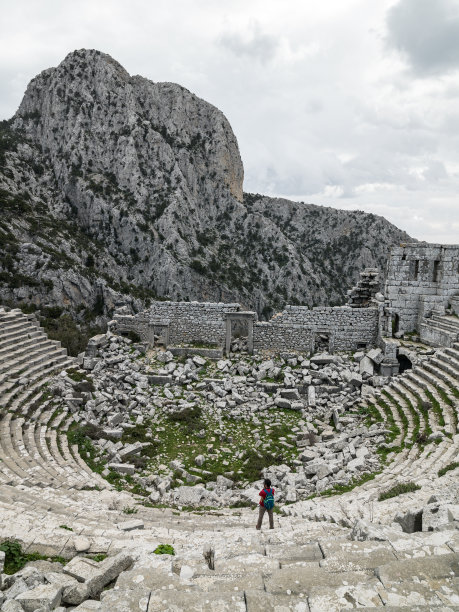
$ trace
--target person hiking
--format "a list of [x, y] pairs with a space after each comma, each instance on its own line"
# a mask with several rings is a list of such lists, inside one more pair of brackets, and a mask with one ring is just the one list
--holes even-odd
[[275, 490], [271, 487], [271, 483], [270, 479], [265, 479], [263, 484], [264, 488], [259, 494], [261, 498], [259, 504], [259, 516], [258, 521], [256, 527], [257, 530], [260, 530], [265, 512], [269, 513], [268, 514], [269, 520], [269, 528], [274, 530], [274, 518], [273, 514], [274, 502], [274, 496]]

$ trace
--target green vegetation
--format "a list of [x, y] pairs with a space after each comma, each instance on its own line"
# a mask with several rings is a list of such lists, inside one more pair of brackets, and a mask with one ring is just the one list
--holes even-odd
[[449, 471], [455, 470], [455, 469], [459, 467], [459, 462], [452, 462], [439, 470], [438, 472], [438, 476], [440, 477], [444, 475]]
[[24, 567], [28, 561], [47, 560], [64, 564], [68, 561], [62, 557], [56, 556], [47, 556], [36, 553], [23, 553], [21, 544], [16, 540], [5, 540], [0, 545], [0, 551], [5, 552], [5, 563], [4, 572], [10, 575], [15, 573]]
[[[438, 393], [441, 398], [446, 404], [452, 408], [453, 427], [456, 432], [458, 431], [458, 418], [457, 409], [454, 403], [446, 392], [442, 387], [438, 386], [437, 385], [436, 389]], [[459, 391], [457, 388], [449, 386], [449, 391], [454, 397], [459, 399]]]
[[90, 557], [89, 558], [96, 562], [101, 562], [105, 560], [108, 556], [108, 555], [103, 553], [99, 553]]
[[378, 501], [386, 500], [397, 496], [403, 494], [416, 491], [422, 488], [411, 481], [406, 483], [402, 483], [398, 484], [384, 492], [381, 493], [378, 498]]
[[432, 408], [436, 415], [438, 423], [441, 427], [445, 426], [445, 422], [442, 409], [441, 408], [440, 404], [438, 401], [430, 391], [426, 389], [425, 394], [429, 399], [432, 405]]
[[379, 399], [377, 402], [377, 404], [383, 411], [386, 417], [386, 422], [389, 429], [391, 433], [387, 437], [387, 443], [391, 442], [397, 438], [401, 433], [399, 428], [395, 421], [395, 420], [389, 406], [383, 400]]
[[62, 525], [58, 526], [62, 529], [68, 530], [69, 531], [73, 531], [73, 528], [69, 527], [68, 526], [64, 524], [65, 525]]
[[384, 420], [380, 412], [373, 403], [370, 402], [367, 404], [359, 407], [359, 414], [366, 416], [365, 423], [366, 426], [369, 427], [374, 423], [383, 422]]
[[40, 323], [44, 328], [50, 339], [59, 340], [68, 351], [69, 355], [76, 356], [85, 350], [88, 342], [91, 337], [102, 332], [100, 327], [82, 324], [77, 324], [70, 314], [64, 314], [58, 318], [46, 317], [40, 317]]
[[122, 511], [125, 514], [129, 515], [136, 514], [138, 511], [138, 509], [133, 507], [124, 507]]
[[155, 555], [156, 554], [160, 555], [164, 554], [169, 555], [175, 555], [175, 551], [172, 545], [166, 544], [161, 544], [157, 546], [157, 548], [153, 551]]

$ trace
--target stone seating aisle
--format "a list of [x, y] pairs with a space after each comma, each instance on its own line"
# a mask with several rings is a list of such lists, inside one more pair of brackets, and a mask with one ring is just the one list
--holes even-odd
[[32, 318], [18, 310], [6, 311], [0, 308], [0, 368], [1, 372], [0, 399], [0, 483], [16, 485], [63, 488], [63, 489], [108, 488], [108, 483], [98, 475], [93, 473], [74, 450], [69, 449], [66, 432], [71, 419], [66, 408], [62, 409], [56, 402], [47, 397], [46, 386], [52, 377], [67, 367], [74, 365], [74, 360], [69, 358], [58, 342], [48, 340], [46, 335]]
[[[256, 509], [221, 510], [200, 515], [139, 506], [135, 517], [128, 517], [121, 509], [123, 504], [135, 503], [127, 494], [114, 492], [104, 493], [0, 487], [0, 511], [7, 520], [9, 534], [22, 540], [26, 550], [67, 557], [75, 555], [73, 541], [77, 536], [87, 538], [90, 546], [86, 554], [114, 554], [126, 548], [137, 560], [132, 569], [119, 575], [115, 589], [109, 589], [102, 594], [99, 602], [82, 606], [81, 611], [95, 609], [105, 612], [114, 610], [155, 612], [166, 610], [199, 612], [209, 610], [259, 612], [263, 610], [329, 612], [368, 607], [394, 608], [400, 612], [418, 610], [457, 610], [459, 606], [459, 533], [453, 531], [407, 534], [384, 527], [382, 541], [351, 541], [349, 529], [334, 525], [276, 515], [274, 531], [255, 532]], [[160, 542], [173, 545], [177, 557], [153, 555], [153, 551]], [[202, 551], [210, 543], [215, 550], [215, 570], [210, 570], [204, 561]], [[130, 518], [143, 521], [145, 528], [125, 531], [119, 528]], [[0, 538], [4, 537], [7, 527], [0, 523]], [[118, 499], [118, 509], [112, 509]]]

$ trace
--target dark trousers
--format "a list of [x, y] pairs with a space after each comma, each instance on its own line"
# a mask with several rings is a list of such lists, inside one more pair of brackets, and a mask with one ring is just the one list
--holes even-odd
[[273, 509], [268, 510], [263, 506], [259, 506], [259, 514], [258, 521], [256, 527], [257, 530], [261, 529], [263, 518], [266, 511], [268, 513], [269, 521], [269, 527], [270, 529], [274, 529], [274, 522]]

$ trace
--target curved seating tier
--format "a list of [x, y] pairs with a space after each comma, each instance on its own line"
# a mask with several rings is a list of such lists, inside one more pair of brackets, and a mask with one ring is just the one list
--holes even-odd
[[0, 309], [0, 477], [0, 483], [18, 486], [37, 487], [51, 487], [59, 489], [109, 488], [108, 483], [97, 474], [93, 473], [74, 449], [69, 449], [66, 431], [72, 420], [67, 411], [58, 401], [47, 397], [46, 387], [52, 377], [75, 363], [57, 341], [49, 340], [34, 318], [17, 310], [7, 311]]

